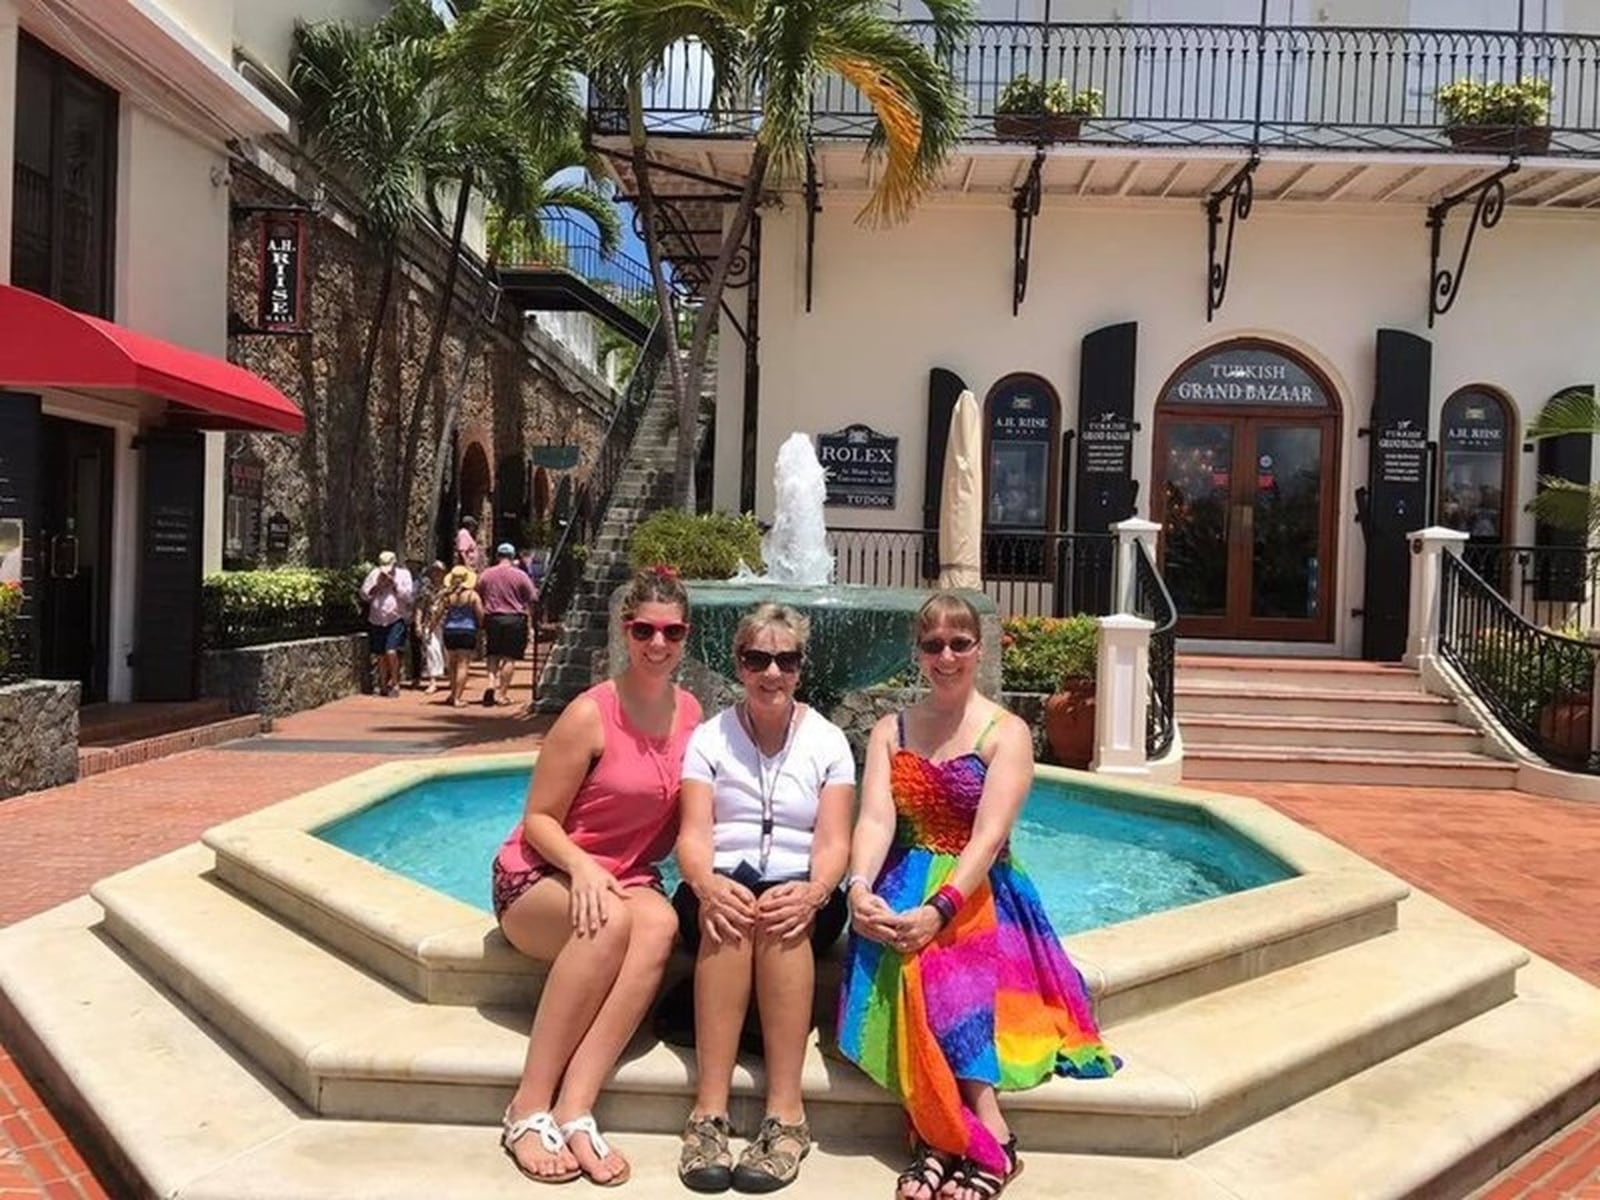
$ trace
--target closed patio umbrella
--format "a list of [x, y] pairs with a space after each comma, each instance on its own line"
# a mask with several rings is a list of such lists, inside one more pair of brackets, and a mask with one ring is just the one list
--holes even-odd
[[941, 492], [939, 539], [940, 571], [938, 581], [940, 588], [981, 588], [980, 546], [982, 531], [981, 435], [979, 406], [970, 390], [964, 390], [959, 397], [954, 410], [946, 449]]

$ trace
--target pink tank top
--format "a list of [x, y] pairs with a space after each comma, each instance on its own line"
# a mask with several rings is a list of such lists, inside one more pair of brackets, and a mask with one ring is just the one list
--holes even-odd
[[[582, 693], [598, 707], [604, 732], [604, 747], [572, 801], [563, 828], [575, 844], [627, 886], [651, 885], [660, 879], [654, 865], [672, 851], [678, 828], [680, 780], [684, 755], [690, 735], [701, 719], [701, 708], [691, 692], [676, 688], [676, 723], [671, 733], [661, 738], [646, 737], [627, 721], [614, 682], [608, 680]], [[548, 865], [524, 839], [522, 822], [517, 823], [497, 853], [500, 868], [512, 872], [540, 869]]]

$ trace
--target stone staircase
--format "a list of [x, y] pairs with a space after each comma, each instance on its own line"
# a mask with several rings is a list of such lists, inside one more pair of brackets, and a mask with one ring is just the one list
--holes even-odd
[[[677, 440], [676, 412], [669, 373], [663, 365], [639, 423], [626, 466], [618, 480], [594, 543], [589, 546], [583, 576], [563, 617], [561, 634], [539, 676], [536, 707], [540, 712], [558, 712], [591, 684], [596, 654], [606, 651], [610, 595], [631, 576], [627, 545], [638, 520], [672, 504]], [[702, 401], [715, 395], [716, 377], [713, 363], [703, 383]], [[702, 445], [711, 421], [703, 416], [697, 430]]]
[[1249, 780], [1449, 787], [1478, 790], [1515, 787], [1517, 765], [1487, 754], [1482, 734], [1459, 720], [1456, 702], [1424, 692], [1417, 672], [1400, 666], [1343, 660], [1228, 658], [1182, 654], [1177, 661], [1174, 695], [1184, 744], [1184, 781]]
[[[527, 1197], [529, 1186], [496, 1150], [496, 1125], [521, 1068], [529, 1019], [544, 973], [508, 948], [479, 913], [391, 877], [384, 900], [300, 887], [313, 865], [280, 831], [246, 819], [168, 856], [101, 882], [89, 896], [0, 932], [0, 1034], [136, 1194], [187, 1200], [455, 1200]], [[1243, 909], [1180, 909], [1144, 920], [1157, 936], [1129, 955], [1127, 926], [1079, 934], [1067, 944], [1090, 978], [1107, 1035], [1127, 1066], [1111, 1081], [1056, 1080], [1004, 1099], [1030, 1169], [1008, 1193], [1020, 1200], [1078, 1194], [1182, 1200], [1459, 1196], [1594, 1102], [1600, 1081], [1600, 1007], [1593, 989], [1308, 832], [1308, 854], [1329, 864], [1320, 881], [1240, 919]], [[818, 1147], [789, 1193], [797, 1197], [889, 1196], [904, 1138], [894, 1101], [834, 1055], [823, 1040], [808, 1049], [803, 1088]], [[676, 1195], [677, 1137], [693, 1095], [693, 1054], [641, 1037], [619, 1065], [595, 1112], [633, 1160], [636, 1195]], [[747, 1134], [760, 1118], [763, 1079], [759, 1061], [741, 1061], [734, 1076], [734, 1126]], [[425, 910], [459, 922], [411, 946], [399, 933], [407, 918]], [[826, 961], [818, 979], [818, 1009], [830, 1008], [838, 965]], [[1196, 936], [1227, 922], [1226, 939]]]

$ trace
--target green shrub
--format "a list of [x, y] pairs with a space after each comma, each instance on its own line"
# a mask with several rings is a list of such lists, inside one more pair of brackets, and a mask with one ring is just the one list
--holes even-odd
[[676, 509], [667, 509], [652, 514], [637, 527], [630, 540], [630, 560], [635, 569], [656, 565], [671, 565], [685, 579], [722, 580], [733, 576], [741, 559], [752, 571], [761, 571], [760, 531], [753, 515], [692, 514]]
[[1051, 693], [1057, 691], [1064, 679], [1093, 678], [1096, 672], [1098, 625], [1096, 618], [1080, 614], [1068, 618], [1016, 617], [1006, 619], [1002, 626], [1002, 687], [1005, 691]]
[[20, 585], [14, 584], [0, 585], [0, 670], [9, 665], [12, 653], [16, 619], [20, 614], [24, 598]]
[[1563, 628], [1548, 627], [1546, 631], [1560, 637], [1536, 640], [1512, 636], [1498, 629], [1481, 629], [1463, 639], [1458, 649], [1463, 665], [1516, 717], [1529, 724], [1537, 723], [1541, 710], [1555, 700], [1576, 696], [1586, 702], [1589, 698], [1595, 649], [1583, 640], [1583, 631], [1574, 624]]
[[997, 115], [1068, 115], [1092, 118], [1100, 116], [1103, 111], [1104, 95], [1099, 89], [1090, 88], [1074, 93], [1068, 81], [1059, 79], [1046, 85], [1027, 75], [1019, 75], [1008, 82], [996, 102], [995, 111]]
[[348, 603], [352, 609], [357, 609], [359, 588], [370, 570], [369, 564], [345, 568], [310, 568], [288, 567], [270, 569], [220, 572], [207, 576], [202, 586], [206, 609], [223, 614], [283, 610]]
[[1445, 126], [1541, 126], [1547, 124], [1552, 90], [1549, 81], [1535, 78], [1524, 78], [1515, 83], [1485, 82], [1469, 79], [1458, 80], [1437, 89], [1435, 94]]

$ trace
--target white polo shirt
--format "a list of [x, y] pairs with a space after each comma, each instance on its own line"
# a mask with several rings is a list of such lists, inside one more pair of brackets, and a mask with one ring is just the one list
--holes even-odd
[[[787, 743], [773, 755], [762, 755], [741, 721], [737, 707], [725, 709], [696, 728], [684, 756], [683, 779], [712, 784], [714, 867], [717, 871], [733, 871], [742, 860], [760, 872], [763, 881], [809, 877], [812, 838], [823, 788], [833, 784], [855, 784], [855, 763], [848, 740], [842, 730], [807, 705], [793, 724]], [[772, 833], [765, 864], [761, 860], [763, 824], [770, 817]]]

